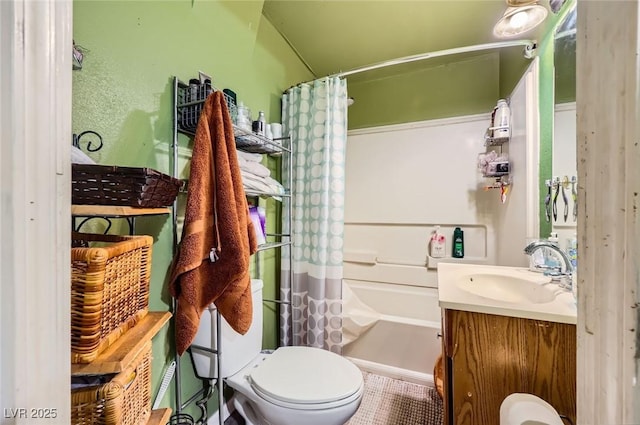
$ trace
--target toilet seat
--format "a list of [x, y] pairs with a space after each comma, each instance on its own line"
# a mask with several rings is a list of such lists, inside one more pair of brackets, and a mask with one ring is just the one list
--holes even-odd
[[347, 404], [359, 398], [363, 390], [363, 380], [362, 373], [353, 363], [334, 353], [322, 349], [307, 347], [283, 347], [276, 350], [261, 363], [250, 371], [248, 378], [254, 391], [261, 397], [270, 402], [282, 407], [307, 410], [316, 409], [329, 409]]

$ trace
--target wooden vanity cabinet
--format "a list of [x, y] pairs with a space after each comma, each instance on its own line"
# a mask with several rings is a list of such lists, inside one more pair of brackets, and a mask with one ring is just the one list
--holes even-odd
[[443, 343], [445, 374], [444, 385], [444, 409], [445, 425], [498, 425], [500, 420], [499, 410], [502, 402], [508, 395], [518, 392], [534, 394], [551, 404], [560, 414], [569, 417], [575, 424], [576, 416], [576, 325], [455, 310], [445, 309], [443, 313], [444, 338]]

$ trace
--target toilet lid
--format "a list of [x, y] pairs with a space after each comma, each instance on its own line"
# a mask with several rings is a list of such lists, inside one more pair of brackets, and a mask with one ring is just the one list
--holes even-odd
[[311, 404], [328, 403], [347, 398], [360, 390], [363, 384], [362, 372], [352, 363], [346, 359], [334, 353], [322, 349], [307, 347], [283, 347], [276, 350], [259, 365], [250, 372], [250, 380], [256, 391], [277, 400], [289, 403], [302, 404]]

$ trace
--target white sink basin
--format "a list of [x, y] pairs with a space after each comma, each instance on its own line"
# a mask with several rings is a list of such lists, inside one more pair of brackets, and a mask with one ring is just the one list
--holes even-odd
[[558, 322], [576, 324], [577, 309], [571, 291], [562, 288], [548, 277], [521, 267], [510, 267], [439, 262], [438, 267], [438, 287], [439, 305], [444, 308]]
[[478, 296], [500, 301], [512, 303], [547, 303], [553, 301], [560, 292], [558, 285], [551, 283], [551, 278], [538, 279], [515, 276], [512, 274], [501, 274], [492, 272], [490, 273], [475, 273], [461, 276], [457, 283], [459, 288], [472, 294]]

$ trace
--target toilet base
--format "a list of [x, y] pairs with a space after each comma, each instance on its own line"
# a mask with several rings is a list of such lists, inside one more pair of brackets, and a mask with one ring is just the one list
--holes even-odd
[[548, 403], [542, 399], [532, 394], [522, 393], [513, 393], [504, 399], [500, 408], [500, 425], [563, 425], [562, 420], [555, 409]]
[[245, 421], [245, 425], [271, 425], [263, 418], [258, 416], [250, 402], [244, 397], [237, 392], [233, 395], [232, 399], [235, 410]]

